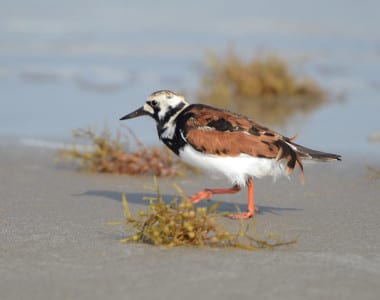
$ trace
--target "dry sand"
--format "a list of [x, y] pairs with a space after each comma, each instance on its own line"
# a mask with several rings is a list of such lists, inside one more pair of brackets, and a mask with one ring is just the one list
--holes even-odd
[[[60, 168], [53, 164], [53, 151], [8, 144], [0, 147], [0, 299], [7, 299], [230, 299], [236, 297], [246, 299], [380, 299], [380, 180], [367, 179], [366, 161], [352, 160], [346, 155], [341, 163], [306, 165], [306, 185], [300, 185], [296, 177], [290, 181], [283, 179], [274, 184], [269, 180], [256, 181], [256, 200], [260, 210], [252, 222], [260, 233], [275, 232], [287, 239], [298, 237], [298, 243], [292, 247], [254, 252], [203, 248], [174, 248], [168, 249], [138, 244], [119, 244], [118, 239], [124, 236], [123, 228], [107, 226], [106, 222], [122, 220], [121, 192], [126, 192], [133, 211], [147, 206], [141, 197], [150, 193], [142, 187], [152, 182], [151, 178], [139, 178], [78, 173], [68, 168]], [[214, 182], [205, 177], [196, 177], [175, 180], [190, 194], [206, 186], [222, 186], [223, 182]], [[233, 196], [220, 196], [215, 199], [223, 201], [222, 209], [234, 211], [234, 203], [241, 204], [243, 210], [246, 196], [245, 191]], [[168, 178], [160, 181], [161, 191], [169, 197], [176, 193]], [[226, 226], [235, 227], [237, 222], [225, 219]]]

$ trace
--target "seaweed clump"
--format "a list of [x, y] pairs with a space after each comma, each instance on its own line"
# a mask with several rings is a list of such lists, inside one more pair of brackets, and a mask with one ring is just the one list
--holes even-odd
[[[109, 173], [137, 175], [153, 175], [161, 177], [182, 175], [192, 168], [183, 163], [166, 149], [154, 146], [152, 147], [146, 147], [135, 137], [131, 131], [129, 135], [122, 135], [118, 132], [114, 137], [106, 126], [102, 132], [98, 133], [92, 129], [77, 129], [73, 131], [73, 136], [75, 141], [70, 149], [61, 149], [58, 153], [58, 157], [75, 161], [79, 163], [79, 169], [90, 172]], [[129, 136], [134, 136], [137, 146], [135, 151], [130, 151], [130, 140]], [[82, 142], [78, 147], [78, 141]]]
[[130, 236], [120, 241], [125, 243], [132, 242], [140, 242], [160, 246], [172, 247], [175, 246], [203, 246], [227, 248], [235, 248], [249, 250], [255, 250], [293, 244], [295, 241], [286, 242], [270, 240], [268, 241], [255, 238], [248, 233], [249, 226], [241, 222], [240, 227], [237, 233], [232, 233], [227, 230], [218, 222], [218, 218], [225, 215], [224, 213], [216, 213], [220, 203], [216, 203], [209, 207], [196, 207], [187, 196], [183, 193], [179, 187], [175, 186], [181, 195], [181, 199], [175, 198], [169, 203], [165, 203], [156, 184], [157, 197], [148, 198], [150, 203], [148, 211], [140, 211], [135, 217], [131, 214], [125, 194], [123, 194], [122, 200], [126, 222], [112, 222], [111, 225], [122, 224], [126, 224], [127, 231]]
[[286, 61], [274, 55], [263, 56], [259, 56], [247, 62], [240, 59], [234, 51], [230, 50], [225, 57], [220, 57], [213, 53], [209, 53], [206, 63], [207, 66], [203, 75], [201, 86], [198, 96], [201, 101], [214, 105], [222, 106], [231, 109], [250, 114], [260, 121], [269, 123], [278, 124], [284, 123], [288, 118], [298, 112], [308, 112], [316, 108], [326, 101], [326, 92], [312, 79], [303, 77], [295, 76], [291, 71], [289, 66]]
[[368, 166], [367, 167], [367, 168], [369, 172], [368, 178], [371, 179], [379, 179], [380, 177], [380, 169], [375, 169], [374, 167]]

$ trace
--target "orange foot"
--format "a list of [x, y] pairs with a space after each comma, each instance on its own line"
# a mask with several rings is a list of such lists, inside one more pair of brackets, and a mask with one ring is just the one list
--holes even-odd
[[233, 194], [238, 192], [242, 189], [238, 186], [236, 185], [231, 188], [227, 189], [206, 189], [202, 190], [190, 198], [191, 199], [193, 203], [197, 203], [204, 199], [211, 199], [214, 194]]
[[241, 220], [248, 219], [254, 216], [254, 211], [255, 211], [258, 209], [254, 208], [256, 209], [253, 211], [249, 211], [241, 213], [236, 213], [227, 215], [232, 219], [239, 219]]
[[197, 203], [203, 200], [204, 199], [211, 199], [213, 194], [211, 191], [206, 189], [207, 190], [202, 190], [199, 192], [193, 195], [190, 199], [193, 203]]

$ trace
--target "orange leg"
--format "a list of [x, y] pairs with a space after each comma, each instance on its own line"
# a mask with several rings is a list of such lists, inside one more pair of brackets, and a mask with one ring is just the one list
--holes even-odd
[[206, 189], [202, 190], [194, 195], [190, 198], [193, 203], [197, 203], [204, 199], [211, 199], [214, 194], [233, 194], [238, 192], [242, 189], [238, 186], [236, 185], [229, 189]]
[[254, 204], [254, 183], [252, 178], [250, 178], [247, 183], [248, 193], [248, 208], [247, 212], [234, 214], [231, 214], [228, 216], [234, 219], [246, 219], [250, 218], [254, 216], [255, 211], [258, 211], [258, 209]]

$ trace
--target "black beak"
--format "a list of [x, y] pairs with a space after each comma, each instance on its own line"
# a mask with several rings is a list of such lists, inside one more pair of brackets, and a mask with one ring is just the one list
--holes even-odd
[[121, 118], [120, 119], [120, 120], [124, 120], [134, 118], [145, 115], [149, 115], [148, 114], [144, 109], [144, 107], [142, 107], [128, 114]]

